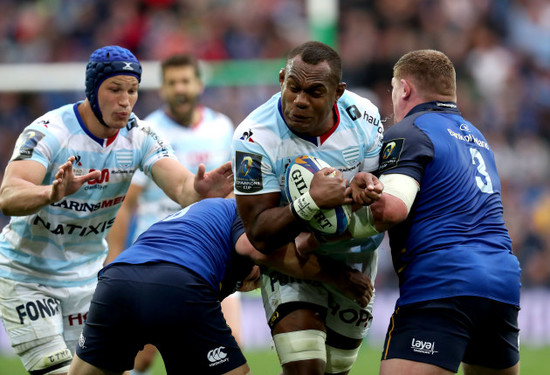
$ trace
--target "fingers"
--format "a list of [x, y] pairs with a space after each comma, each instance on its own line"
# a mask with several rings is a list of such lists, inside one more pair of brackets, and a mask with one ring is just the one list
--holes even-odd
[[[202, 163], [200, 163], [197, 169], [196, 178], [200, 180], [204, 178], [205, 173], [206, 169], [205, 165]], [[223, 166], [219, 167], [217, 168], [222, 168]]]

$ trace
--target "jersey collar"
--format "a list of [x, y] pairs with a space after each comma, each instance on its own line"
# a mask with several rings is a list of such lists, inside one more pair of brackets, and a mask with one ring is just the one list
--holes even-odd
[[453, 112], [457, 114], [461, 114], [455, 102], [431, 101], [432, 102], [427, 102], [419, 104], [410, 110], [405, 117], [409, 116], [415, 113], [420, 112], [430, 111], [435, 112]]
[[106, 139], [97, 137], [91, 133], [84, 123], [83, 119], [82, 119], [78, 110], [78, 105], [83, 102], [81, 101], [74, 104], [73, 109], [79, 124], [82, 129], [88, 136], [102, 147], [107, 147], [114, 142], [114, 141], [119, 133], [119, 131], [117, 131], [115, 135], [111, 137]]

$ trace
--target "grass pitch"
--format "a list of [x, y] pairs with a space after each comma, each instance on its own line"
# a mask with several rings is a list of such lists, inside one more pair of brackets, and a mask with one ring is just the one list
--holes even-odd
[[[523, 346], [521, 349], [521, 375], [541, 375], [548, 374], [550, 370], [550, 346], [540, 347]], [[276, 375], [280, 374], [281, 370], [275, 351], [270, 349], [265, 349], [261, 350], [248, 350], [244, 353], [247, 358], [253, 374], [258, 375]], [[380, 355], [381, 348], [378, 346], [364, 345], [361, 349], [357, 360], [349, 375], [377, 375], [379, 371]], [[22, 366], [18, 358], [13, 356], [6, 357], [0, 355], [0, 375], [27, 375]], [[152, 375], [162, 375], [166, 374], [161, 358], [159, 356], [154, 364], [152, 371]], [[463, 374], [460, 370], [458, 374]]]

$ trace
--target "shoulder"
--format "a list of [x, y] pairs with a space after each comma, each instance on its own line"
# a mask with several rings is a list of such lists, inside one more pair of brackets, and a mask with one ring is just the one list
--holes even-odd
[[266, 102], [251, 113], [238, 125], [234, 133], [233, 141], [242, 141], [250, 143], [266, 143], [277, 142], [289, 132], [282, 118], [279, 108], [280, 93], [274, 95]]
[[377, 106], [367, 98], [366, 98], [348, 90], [347, 89], [337, 103], [341, 121], [355, 124], [365, 129], [382, 128], [379, 111]]
[[[364, 116], [365, 112], [372, 116], [379, 117], [379, 111], [377, 106], [369, 99], [349, 90], [345, 90], [343, 94], [338, 101], [338, 107], [344, 109], [346, 113], [352, 117]], [[358, 109], [360, 113], [356, 111]]]
[[234, 128], [234, 125], [232, 120], [225, 114], [221, 112], [217, 111], [212, 108], [203, 105], [202, 109], [205, 120], [209, 123], [211, 122], [217, 124], [221, 126], [229, 126], [233, 128]]

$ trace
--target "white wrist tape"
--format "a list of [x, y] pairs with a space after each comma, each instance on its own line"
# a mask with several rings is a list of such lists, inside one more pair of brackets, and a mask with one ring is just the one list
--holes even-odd
[[374, 235], [379, 233], [374, 226], [374, 218], [371, 210], [369, 206], [364, 206], [353, 213], [349, 224], [348, 229], [353, 238], [363, 238], [370, 237]]
[[318, 213], [320, 209], [315, 202], [311, 196], [309, 192], [306, 192], [290, 204], [290, 207], [294, 215], [304, 220], [309, 222], [314, 216], [314, 215]]

